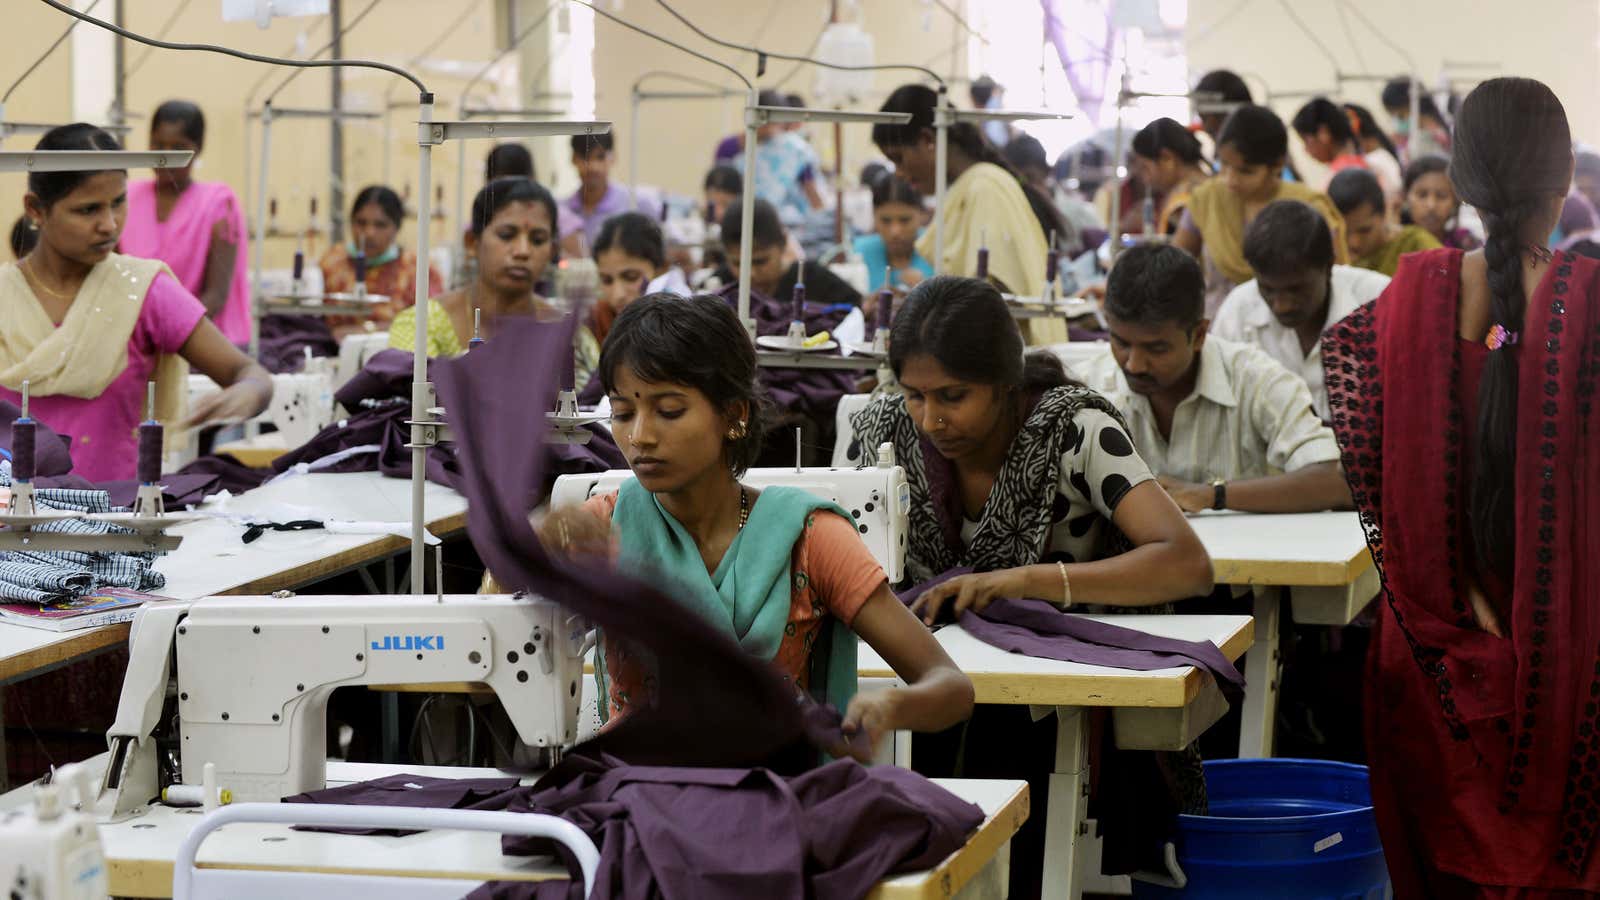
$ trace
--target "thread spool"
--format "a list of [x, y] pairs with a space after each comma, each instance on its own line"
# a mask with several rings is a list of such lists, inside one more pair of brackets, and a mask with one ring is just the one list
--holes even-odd
[[19, 483], [31, 482], [35, 474], [36, 424], [28, 415], [29, 405], [29, 381], [24, 380], [22, 386], [21, 416], [13, 421], [11, 434], [12, 470], [13, 481]]
[[980, 242], [980, 246], [977, 252], [977, 257], [976, 268], [974, 277], [980, 280], [984, 280], [988, 278], [989, 258], [989, 251], [987, 246], [986, 231], [981, 235]]
[[1057, 279], [1059, 263], [1052, 232], [1052, 240], [1047, 248], [1045, 284], [1048, 286], [1053, 286]]
[[154, 485], [160, 481], [164, 439], [164, 428], [155, 418], [155, 382], [150, 382], [147, 389], [147, 420], [138, 426], [137, 460], [137, 479], [141, 485]]
[[878, 293], [874, 318], [875, 322], [874, 333], [881, 331], [887, 331], [891, 324], [894, 296], [894, 292], [890, 285], [890, 278], [892, 269], [886, 275], [883, 289]]
[[303, 250], [297, 249], [294, 254], [293, 269], [293, 281], [298, 284], [303, 281], [305, 259]]
[[367, 259], [365, 253], [359, 251], [352, 256], [352, 262], [354, 270], [354, 278], [355, 282], [358, 287], [364, 286], [367, 278]]
[[792, 321], [803, 323], [806, 303], [806, 291], [803, 280], [797, 282], [794, 288], [792, 298]]
[[468, 351], [469, 353], [482, 346], [485, 342], [481, 337], [481, 308], [475, 307], [473, 311], [473, 334], [468, 343]]

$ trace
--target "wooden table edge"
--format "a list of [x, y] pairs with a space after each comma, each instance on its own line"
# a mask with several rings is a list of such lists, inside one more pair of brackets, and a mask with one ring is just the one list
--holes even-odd
[[877, 885], [867, 894], [867, 900], [932, 900], [954, 896], [990, 863], [1003, 845], [1015, 836], [1031, 813], [1031, 799], [1028, 786], [1023, 782], [993, 815], [989, 816], [967, 843], [935, 867], [923, 873], [909, 873], [923, 876], [917, 884], [900, 885], [893, 883], [904, 876], [896, 876]]
[[[131, 622], [83, 629], [66, 639], [15, 655], [0, 660], [0, 685], [24, 679], [43, 668], [70, 663], [82, 657], [127, 642], [131, 629]], [[20, 628], [29, 627], [10, 623]]]
[[1217, 584], [1263, 586], [1300, 587], [1340, 587], [1352, 584], [1373, 564], [1369, 549], [1363, 545], [1358, 553], [1343, 562], [1315, 562], [1288, 560], [1272, 560], [1234, 559], [1213, 557], [1214, 580]]

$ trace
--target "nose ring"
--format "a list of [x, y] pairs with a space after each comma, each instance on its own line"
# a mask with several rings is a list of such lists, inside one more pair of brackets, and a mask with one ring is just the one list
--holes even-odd
[[945, 426], [945, 421], [942, 417], [937, 419], [937, 424], [941, 426]]

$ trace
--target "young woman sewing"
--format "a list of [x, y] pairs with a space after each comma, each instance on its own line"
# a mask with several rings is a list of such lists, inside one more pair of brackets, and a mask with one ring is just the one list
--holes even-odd
[[[387, 296], [388, 302], [374, 305], [366, 317], [329, 317], [329, 326], [339, 335], [372, 328], [387, 328], [399, 312], [415, 304], [418, 261], [414, 252], [399, 243], [399, 234], [405, 218], [404, 202], [391, 188], [380, 185], [370, 185], [360, 190], [352, 204], [349, 225], [350, 238], [346, 245], [330, 247], [320, 260], [324, 289], [327, 293], [346, 293], [352, 291], [356, 283], [356, 255], [363, 255], [366, 267], [365, 286], [369, 294]], [[442, 278], [436, 269], [429, 268], [428, 296], [436, 298], [443, 290]]]
[[[890, 364], [904, 394], [881, 397], [853, 418], [852, 425], [870, 466], [881, 443], [892, 443], [910, 484], [910, 536], [906, 562], [913, 581], [923, 581], [960, 566], [977, 570], [945, 582], [916, 599], [912, 608], [931, 622], [943, 607], [982, 609], [998, 597], [1036, 597], [1076, 609], [1146, 608], [1210, 592], [1213, 572], [1205, 550], [1180, 511], [1139, 458], [1117, 411], [1100, 395], [1070, 380], [1056, 357], [1038, 353], [1024, 357], [1021, 335], [1003, 299], [992, 286], [973, 279], [938, 277], [914, 288], [891, 327]], [[1054, 718], [1034, 723], [1025, 706], [984, 706], [964, 732], [917, 743], [918, 769], [930, 775], [952, 775], [960, 757], [965, 777], [1030, 777], [1035, 812], [1014, 846], [1011, 897], [1038, 896], [1049, 763], [1035, 750], [1053, 748]], [[1180, 811], [1204, 811], [1205, 800], [1197, 753], [1144, 764], [1161, 766], [1183, 795], [1171, 802]]]
[[[472, 204], [470, 229], [465, 239], [466, 252], [476, 261], [476, 278], [465, 287], [443, 294], [429, 304], [428, 352], [431, 357], [453, 357], [465, 352], [474, 333], [475, 310], [481, 314], [480, 337], [491, 339], [498, 319], [519, 315], [560, 316], [536, 291], [558, 258], [555, 240], [556, 202], [546, 189], [525, 177], [497, 179], [479, 191]], [[587, 327], [580, 327], [575, 339], [578, 385], [586, 384], [598, 358], [598, 345]], [[390, 347], [407, 350], [414, 349], [416, 310], [411, 306], [398, 314], [390, 326]]]
[[664, 236], [661, 228], [654, 219], [641, 213], [631, 212], [613, 216], [602, 225], [594, 244], [593, 253], [600, 279], [601, 294], [590, 316], [590, 326], [596, 339], [603, 344], [616, 317], [627, 305], [648, 293], [665, 292], [688, 296], [691, 292], [682, 271], [668, 262]]
[[[608, 555], [615, 547], [624, 565], [643, 567], [680, 586], [678, 595], [691, 610], [724, 627], [751, 653], [769, 659], [802, 692], [822, 693], [845, 713], [845, 734], [866, 733], [874, 743], [893, 730], [935, 731], [965, 720], [973, 704], [973, 687], [933, 638], [891, 592], [882, 569], [863, 545], [846, 512], [801, 490], [776, 487], [759, 490], [740, 483], [740, 477], [758, 453], [765, 428], [753, 346], [731, 308], [719, 298], [650, 295], [627, 306], [615, 322], [601, 357], [600, 376], [612, 405], [613, 432], [636, 477], [618, 492], [549, 513], [538, 529], [546, 546], [571, 554]], [[597, 665], [609, 716], [619, 716], [650, 699], [656, 688], [647, 661], [608, 641]], [[854, 641], [857, 635], [881, 655], [907, 685], [903, 688], [854, 694]]]
[[1156, 233], [1165, 236], [1175, 230], [1195, 188], [1207, 181], [1213, 174], [1198, 138], [1174, 119], [1160, 118], [1141, 129], [1132, 140], [1134, 172], [1138, 179], [1150, 188], [1157, 206]]
[[[24, 206], [38, 243], [19, 263], [0, 266], [0, 399], [18, 403], [23, 381], [29, 381], [33, 416], [72, 440], [73, 472], [95, 482], [134, 477], [137, 424], [145, 418], [146, 384], [155, 381], [158, 419], [184, 428], [208, 422], [246, 420], [265, 408], [273, 392], [270, 376], [229, 341], [209, 318], [202, 303], [182, 287], [163, 263], [114, 253], [126, 216], [127, 174], [120, 170], [30, 174]], [[39, 150], [119, 150], [117, 140], [97, 127], [81, 123], [52, 129], [37, 144]], [[186, 364], [202, 372], [224, 389], [182, 416], [187, 389]]]
[[1298, 183], [1284, 182], [1282, 175], [1288, 159], [1287, 128], [1269, 108], [1244, 105], [1233, 112], [1224, 123], [1217, 138], [1220, 175], [1196, 188], [1173, 239], [1173, 244], [1202, 259], [1206, 276], [1206, 315], [1214, 314], [1229, 291], [1255, 277], [1243, 255], [1244, 229], [1264, 207], [1278, 199], [1292, 199], [1310, 204], [1327, 219], [1334, 235], [1337, 263], [1347, 262], [1342, 218], [1327, 197]]

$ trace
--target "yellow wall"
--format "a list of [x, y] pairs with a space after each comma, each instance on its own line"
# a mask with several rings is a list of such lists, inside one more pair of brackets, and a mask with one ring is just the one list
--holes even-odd
[[[1445, 61], [1497, 62], [1499, 68], [1482, 76], [1517, 75], [1543, 80], [1563, 99], [1576, 139], [1600, 142], [1600, 105], [1595, 104], [1600, 78], [1600, 5], [1559, 0], [1526, 0], [1513, 4], [1498, 0], [1410, 0], [1400, 3], [1377, 0], [1354, 0], [1356, 8], [1410, 53], [1425, 81], [1433, 82]], [[1278, 90], [1332, 90], [1335, 67], [1276, 3], [1256, 1], [1207, 34], [1198, 34], [1236, 7], [1238, 0], [1189, 0], [1189, 65], [1196, 74], [1218, 66], [1232, 68], [1246, 76], [1255, 91], [1263, 81]], [[1377, 38], [1356, 16], [1348, 16], [1354, 47], [1341, 24], [1336, 3], [1294, 3], [1296, 12], [1329, 48], [1345, 71], [1400, 75], [1407, 68], [1403, 58]], [[1367, 105], [1389, 127], [1378, 100], [1381, 84], [1349, 84], [1343, 98]], [[1287, 99], [1273, 105], [1285, 119], [1292, 116], [1304, 99]]]
[[[697, 197], [718, 140], [742, 128], [742, 99], [727, 100], [661, 101], [641, 105], [639, 181]], [[630, 96], [635, 80], [644, 72], [665, 68], [736, 87], [740, 84], [727, 72], [602, 19], [596, 23], [596, 82], [598, 115], [617, 122], [618, 152], [616, 178], [626, 179]], [[723, 39], [743, 43], [755, 42], [772, 51], [804, 55], [825, 24], [827, 4], [816, 0], [676, 0], [672, 5], [702, 28]], [[861, 25], [874, 38], [876, 63], [924, 63], [937, 56], [940, 74], [948, 74], [954, 24], [950, 18], [926, 0], [864, 0]], [[621, 15], [653, 32], [737, 66], [748, 77], [754, 77], [755, 57], [715, 46], [699, 39], [652, 1], [626, 2]], [[774, 60], [758, 86], [769, 87], [783, 80], [783, 90], [811, 98], [815, 68], [805, 67], [788, 79], [795, 64]], [[845, 126], [847, 176], [857, 171], [873, 150], [868, 139], [870, 126]], [[862, 107], [876, 109], [884, 96], [900, 84], [919, 78], [914, 72], [883, 72], [874, 74], [875, 95]], [[811, 136], [830, 168], [834, 157], [832, 126], [813, 125]], [[697, 90], [662, 78], [646, 83], [650, 90]], [[959, 101], [965, 105], [964, 89], [955, 89]]]
[[[70, 113], [72, 101], [70, 56], [65, 44], [13, 93], [4, 110], [5, 119], [17, 122], [56, 122]], [[9, 87], [66, 26], [61, 15], [40, 2], [10, 3], [5, 14], [7, 28], [11, 33], [25, 35], [26, 39], [13, 44], [10, 51], [0, 55], [0, 93]], [[0, 228], [8, 234], [12, 223], [22, 212], [22, 197], [25, 192], [26, 176], [16, 173], [0, 174]], [[9, 138], [1, 147], [7, 150], [29, 149], [37, 138], [28, 134]], [[9, 251], [0, 251], [0, 259], [10, 259]]]

